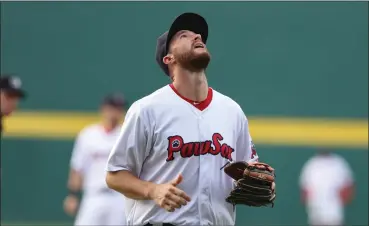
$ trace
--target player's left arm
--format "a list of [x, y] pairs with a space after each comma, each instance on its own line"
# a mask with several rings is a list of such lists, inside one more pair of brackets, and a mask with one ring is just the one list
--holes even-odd
[[241, 115], [239, 120], [240, 120], [239, 124], [240, 126], [237, 140], [236, 145], [236, 161], [237, 161], [258, 162], [259, 158], [259, 157], [256, 151], [254, 143], [253, 143], [251, 135], [249, 129], [249, 125], [247, 117], [243, 113], [242, 117]]
[[276, 195], [275, 192], [274, 169], [266, 163], [260, 163], [255, 147], [253, 144], [249, 129], [248, 120], [241, 110], [236, 127], [238, 136], [236, 142], [235, 153], [236, 157], [235, 161], [224, 167], [224, 172], [229, 176], [235, 180], [234, 186], [226, 200], [228, 202], [234, 205], [241, 204], [258, 207], [271, 205], [273, 208]]
[[86, 144], [85, 133], [81, 132], [76, 139], [72, 153], [70, 164], [69, 178], [68, 179], [67, 186], [68, 188], [71, 193], [78, 193], [81, 191], [83, 182], [83, 174], [86, 168], [89, 161], [89, 157], [87, 153], [86, 146], [85, 148]]
[[83, 132], [80, 132], [76, 139], [72, 153], [72, 156], [70, 162], [70, 166], [68, 180], [67, 182], [68, 194], [64, 200], [64, 209], [66, 213], [73, 216], [76, 213], [80, 199], [83, 182], [83, 173], [86, 167], [86, 164], [89, 160], [86, 152], [84, 134]]

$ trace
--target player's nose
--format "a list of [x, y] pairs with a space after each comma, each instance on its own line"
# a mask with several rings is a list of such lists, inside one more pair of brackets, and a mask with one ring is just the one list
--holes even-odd
[[194, 41], [202, 41], [202, 38], [200, 34], [195, 34], [194, 37]]

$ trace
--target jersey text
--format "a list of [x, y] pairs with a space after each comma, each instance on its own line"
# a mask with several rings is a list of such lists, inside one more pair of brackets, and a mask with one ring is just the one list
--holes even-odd
[[179, 151], [181, 158], [189, 158], [193, 156], [205, 155], [207, 154], [218, 155], [231, 161], [233, 160], [231, 155], [234, 149], [225, 143], [222, 144], [219, 142], [223, 140], [223, 136], [217, 132], [212, 135], [212, 140], [208, 140], [199, 142], [193, 142], [185, 143], [182, 137], [178, 135], [168, 137], [168, 146], [167, 150], [168, 152], [168, 156], [166, 160], [168, 162], [174, 160], [174, 153]]

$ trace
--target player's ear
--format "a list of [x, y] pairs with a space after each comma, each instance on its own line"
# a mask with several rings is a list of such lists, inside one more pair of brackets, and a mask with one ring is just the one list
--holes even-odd
[[169, 54], [164, 57], [163, 58], [163, 63], [167, 65], [173, 62], [174, 60], [174, 58], [172, 54]]

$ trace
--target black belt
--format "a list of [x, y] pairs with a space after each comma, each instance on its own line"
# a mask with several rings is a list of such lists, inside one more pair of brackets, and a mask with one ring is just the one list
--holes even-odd
[[[168, 223], [162, 223], [162, 226], [175, 226], [175, 225]], [[143, 226], [153, 226], [153, 224], [149, 223], [146, 224], [146, 225]]]

